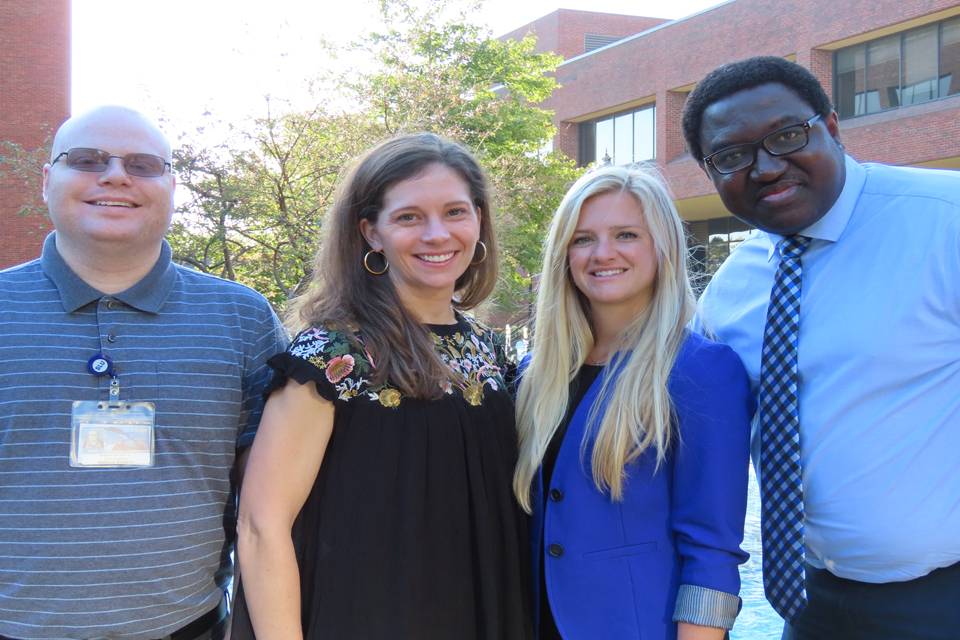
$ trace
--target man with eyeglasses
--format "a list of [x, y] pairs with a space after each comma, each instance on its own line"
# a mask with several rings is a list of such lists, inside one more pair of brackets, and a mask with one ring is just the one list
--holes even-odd
[[783, 637], [791, 640], [960, 638], [960, 348], [960, 173], [860, 163], [844, 153], [837, 116], [822, 86], [808, 70], [778, 57], [757, 57], [722, 66], [706, 76], [689, 96], [682, 122], [687, 145], [733, 215], [758, 229], [727, 258], [703, 294], [692, 327], [732, 346], [745, 362], [759, 406], [751, 448], [761, 490], [764, 587], [770, 604], [786, 620]]
[[175, 205], [170, 143], [156, 125], [132, 109], [108, 105], [71, 118], [60, 127], [54, 139], [51, 161], [44, 168], [43, 195], [56, 231], [45, 239], [41, 258], [0, 272], [0, 639], [103, 638], [202, 640], [223, 638], [227, 623], [225, 589], [230, 579], [238, 448], [250, 445], [263, 407], [261, 393], [270, 375], [266, 359], [284, 348], [284, 335], [267, 300], [247, 287], [173, 264], [165, 237]]

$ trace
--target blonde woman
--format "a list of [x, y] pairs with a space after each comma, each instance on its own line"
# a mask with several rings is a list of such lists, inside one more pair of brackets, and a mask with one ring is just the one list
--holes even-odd
[[539, 640], [720, 639], [731, 626], [740, 608], [738, 566], [748, 556], [741, 551], [747, 487], [749, 423], [753, 408], [745, 370], [734, 352], [684, 329], [695, 308], [685, 265], [686, 248], [683, 228], [666, 188], [657, 176], [643, 170], [609, 167], [585, 175], [572, 186], [555, 215], [546, 245], [538, 297], [533, 349], [518, 392], [518, 416], [521, 450], [513, 487], [522, 506], [531, 514]]

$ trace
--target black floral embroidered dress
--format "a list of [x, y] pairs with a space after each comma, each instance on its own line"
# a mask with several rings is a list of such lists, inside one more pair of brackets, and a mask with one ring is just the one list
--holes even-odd
[[375, 364], [369, 353], [337, 331], [314, 327], [300, 334], [288, 350], [269, 361], [276, 371], [273, 389], [292, 378], [301, 383], [315, 382], [320, 396], [335, 403], [335, 426], [315, 485], [295, 526], [294, 538], [300, 564], [304, 630], [306, 640], [487, 640], [532, 639], [526, 524], [512, 496], [511, 483], [517, 448], [513, 404], [504, 379], [506, 360], [493, 331], [463, 317], [454, 325], [430, 326], [439, 354], [452, 370], [459, 372], [466, 384], [448, 383], [440, 400], [424, 401], [407, 397], [389, 383], [375, 388], [369, 380]]

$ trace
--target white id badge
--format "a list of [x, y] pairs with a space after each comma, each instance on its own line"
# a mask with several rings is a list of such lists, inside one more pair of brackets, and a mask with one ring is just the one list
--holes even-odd
[[154, 467], [155, 443], [155, 405], [151, 402], [118, 402], [75, 401], [72, 406], [72, 433], [70, 459], [70, 467], [122, 468], [129, 467]]

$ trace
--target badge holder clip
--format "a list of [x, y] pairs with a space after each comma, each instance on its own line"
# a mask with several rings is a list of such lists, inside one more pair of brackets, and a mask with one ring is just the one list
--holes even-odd
[[[70, 467], [115, 468], [140, 468], [153, 467], [155, 463], [155, 405], [151, 402], [121, 402], [119, 380], [116, 370], [111, 368], [108, 402], [88, 401], [74, 401], [72, 407], [71, 425], [72, 429], [70, 460]], [[109, 371], [103, 371], [94, 375], [103, 375]]]

